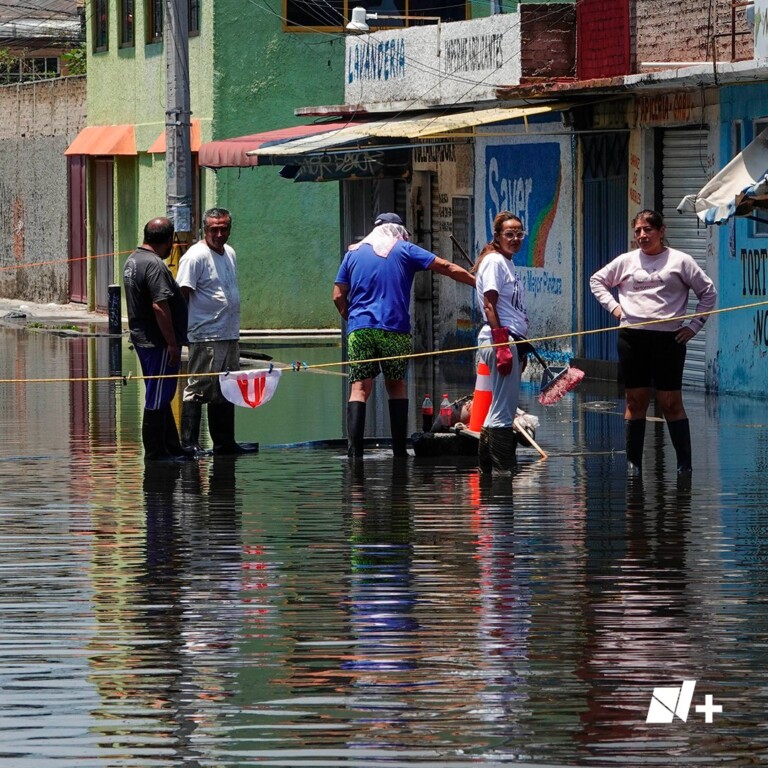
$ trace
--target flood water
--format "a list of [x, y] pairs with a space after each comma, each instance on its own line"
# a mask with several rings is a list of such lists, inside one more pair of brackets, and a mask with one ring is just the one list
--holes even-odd
[[[252, 413], [239, 414], [238, 437], [261, 441], [259, 455], [144, 466], [139, 437], [142, 385], [135, 381], [0, 384], [0, 764], [20, 768], [196, 766], [365, 766], [750, 766], [768, 763], [768, 419], [763, 401], [685, 393], [694, 433], [694, 478], [691, 488], [677, 483], [670, 441], [660, 422], [648, 423], [644, 482], [628, 486], [624, 471], [622, 401], [611, 387], [584, 386], [545, 412], [526, 389], [528, 410], [542, 419], [536, 439], [551, 455], [543, 462], [531, 448], [520, 451], [520, 472], [511, 480], [481, 482], [470, 459], [394, 459], [375, 448], [355, 467], [338, 447], [309, 448], [296, 442], [340, 437], [342, 401], [339, 375], [287, 371], [272, 402]], [[19, 379], [109, 376], [109, 341], [0, 329], [0, 377]], [[276, 360], [333, 360], [340, 351], [332, 345], [268, 350]], [[679, 690], [656, 695], [668, 703], [669, 723], [645, 723], [655, 687]], [[696, 681], [689, 707], [679, 703], [682, 681]], [[124, 371], [137, 368], [131, 351], [124, 348]]]

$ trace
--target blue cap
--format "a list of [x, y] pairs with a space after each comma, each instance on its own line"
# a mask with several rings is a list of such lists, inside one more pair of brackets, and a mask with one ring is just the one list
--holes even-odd
[[387, 223], [399, 225], [404, 226], [403, 222], [399, 215], [395, 213], [380, 213], [376, 218], [374, 222], [374, 227]]

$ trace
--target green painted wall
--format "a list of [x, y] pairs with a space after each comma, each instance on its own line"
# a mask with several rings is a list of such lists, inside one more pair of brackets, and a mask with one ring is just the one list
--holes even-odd
[[[339, 318], [329, 298], [340, 257], [339, 228], [339, 191], [337, 183], [296, 183], [278, 176], [279, 166], [267, 166], [251, 169], [218, 171], [217, 202], [233, 213], [233, 233], [230, 241], [238, 254], [244, 328], [314, 327], [339, 327]], [[284, 33], [281, 25], [282, 2], [275, 0], [247, 4], [237, 0], [217, 0], [214, 24], [214, 95], [213, 134], [218, 137], [236, 136], [303, 123], [292, 115], [297, 106], [343, 103], [344, 35]]]
[[[243, 328], [301, 328], [338, 327], [339, 319], [329, 297], [340, 258], [338, 183], [297, 184], [278, 176], [278, 166], [248, 169], [201, 170], [201, 208], [224, 206], [233, 214], [232, 245], [238, 252]], [[228, 138], [307, 122], [293, 117], [295, 107], [343, 102], [344, 35], [283, 33], [282, 28], [282, 1], [207, 0], [201, 4], [201, 35], [190, 39], [190, 88], [192, 117], [201, 120], [202, 141]], [[135, 124], [138, 156], [116, 163], [116, 187], [115, 250], [131, 249], [139, 240], [144, 222], [165, 212], [165, 156], [145, 153], [165, 128], [165, 63], [163, 45], [143, 43], [145, 3], [136, 3], [137, 42], [133, 48], [118, 48], [117, 0], [110, 0], [109, 51], [88, 54], [88, 125]]]

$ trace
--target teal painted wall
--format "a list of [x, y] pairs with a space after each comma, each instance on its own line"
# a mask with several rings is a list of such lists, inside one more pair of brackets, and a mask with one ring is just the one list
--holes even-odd
[[[337, 328], [340, 321], [329, 297], [340, 258], [338, 183], [294, 183], [278, 176], [278, 166], [248, 169], [201, 170], [201, 208], [224, 206], [234, 215], [231, 244], [238, 252], [243, 328]], [[192, 118], [200, 119], [203, 142], [305, 123], [294, 117], [294, 108], [343, 102], [344, 35], [282, 32], [282, 0], [265, 0], [257, 4], [231, 0], [213, 0], [201, 3], [201, 34], [190, 39], [190, 89]], [[115, 250], [131, 249], [138, 242], [145, 221], [165, 212], [165, 156], [145, 153], [164, 129], [165, 95], [165, 64], [163, 44], [144, 44], [144, 3], [136, 3], [137, 44], [128, 50], [118, 48], [117, 0], [110, 1], [109, 51], [88, 54], [88, 125], [131, 123], [136, 126], [137, 157], [116, 163], [115, 185], [121, 201], [116, 207]]]

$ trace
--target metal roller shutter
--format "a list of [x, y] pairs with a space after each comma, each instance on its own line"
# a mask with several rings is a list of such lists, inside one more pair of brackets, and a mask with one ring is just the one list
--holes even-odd
[[[667, 240], [670, 246], [686, 252], [692, 256], [702, 268], [706, 270], [707, 232], [696, 216], [680, 216], [676, 210], [680, 200], [693, 189], [700, 189], [707, 182], [706, 161], [708, 134], [707, 128], [690, 129], [672, 129], [663, 131], [662, 152], [663, 159], [662, 180], [662, 213], [665, 219]], [[706, 326], [688, 344], [684, 377], [685, 384], [703, 388], [705, 384], [706, 358], [705, 351]], [[695, 295], [690, 293], [687, 313], [694, 313], [697, 302]]]

